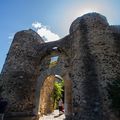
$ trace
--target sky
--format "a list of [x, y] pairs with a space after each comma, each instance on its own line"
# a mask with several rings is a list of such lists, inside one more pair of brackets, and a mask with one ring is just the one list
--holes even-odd
[[120, 0], [0, 0], [0, 51], [0, 72], [2, 68], [5, 61], [5, 59], [9, 49], [15, 33], [19, 31], [28, 29], [30, 28], [36, 31], [40, 36], [44, 38], [46, 42], [54, 40], [57, 40], [69, 34], [69, 29], [72, 22], [78, 17], [84, 14], [91, 12], [97, 12], [107, 17], [107, 19], [110, 25], [120, 25]]

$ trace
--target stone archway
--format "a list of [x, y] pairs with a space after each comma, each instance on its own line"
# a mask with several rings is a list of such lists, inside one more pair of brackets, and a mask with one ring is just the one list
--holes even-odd
[[[53, 84], [55, 75], [60, 75], [65, 81], [65, 114], [66, 116], [70, 114], [72, 114], [72, 82], [69, 76], [69, 63], [68, 56], [65, 51], [61, 48], [53, 46], [51, 48], [51, 52], [50, 50], [48, 55], [47, 53], [40, 61], [40, 64], [39, 69], [40, 67], [40, 72], [41, 72], [37, 79], [35, 94], [35, 100], [34, 102], [35, 106], [34, 113], [39, 115], [46, 114], [52, 112], [52, 106], [50, 104], [52, 104], [52, 100], [50, 100], [50, 95], [52, 91], [53, 87], [50, 86], [51, 83], [51, 85]], [[46, 109], [46, 106], [49, 106], [49, 109]], [[40, 96], [45, 96], [43, 97], [47, 99], [42, 99], [44, 98]], [[48, 96], [44, 95], [47, 94]], [[46, 87], [49, 86], [51, 87]], [[49, 95], [49, 99], [48, 97]], [[48, 104], [46, 104], [47, 102]]]
[[54, 111], [54, 107], [53, 103], [54, 105], [53, 101], [54, 102], [51, 95], [52, 95], [54, 89], [54, 85], [53, 85], [56, 79], [56, 78], [62, 80], [64, 80], [64, 102], [65, 116], [67, 116], [71, 114], [72, 114], [72, 84], [70, 80], [69, 81], [68, 76], [64, 76], [62, 77], [58, 75], [49, 75], [49, 77], [48, 75], [44, 81], [42, 88], [41, 86], [40, 94], [39, 103], [40, 101], [39, 105], [39, 109], [38, 111], [40, 112], [37, 112], [41, 115], [40, 116], [48, 114], [53, 112]]
[[[83, 120], [100, 120], [104, 119], [111, 120], [117, 120], [118, 117], [113, 113], [109, 106], [111, 101], [108, 99], [108, 95], [106, 90], [108, 81], [109, 83], [120, 75], [120, 51], [119, 47], [120, 35], [120, 30], [119, 26], [114, 26], [109, 25], [105, 17], [97, 13], [90, 13], [77, 18], [72, 24], [70, 28], [70, 32], [67, 36], [63, 38], [58, 41], [48, 43], [44, 43], [41, 37], [37, 33], [32, 30], [26, 30], [18, 32], [15, 36], [8, 53], [0, 76], [0, 80], [1, 96], [9, 101], [8, 114], [9, 115], [7, 119], [15, 120], [15, 116], [17, 120], [38, 120], [37, 116], [39, 111], [40, 95], [40, 91], [42, 87], [47, 76], [52, 75], [58, 74], [62, 76], [65, 80], [66, 88], [66, 94], [70, 94], [73, 96], [66, 96], [66, 116], [68, 115], [70, 119]], [[57, 65], [49, 68], [50, 57], [55, 57], [56, 55], [60, 58]], [[69, 116], [70, 112], [72, 115], [72, 107], [73, 109], [73, 116]], [[72, 93], [70, 92], [72, 88]], [[68, 88], [71, 86], [71, 89]]]

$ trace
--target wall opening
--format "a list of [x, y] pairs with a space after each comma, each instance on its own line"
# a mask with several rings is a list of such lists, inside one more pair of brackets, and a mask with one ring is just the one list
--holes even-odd
[[58, 49], [58, 47], [54, 47], [51, 49], [56, 50]]
[[52, 58], [51, 56], [50, 65], [49, 63], [49, 68], [56, 66], [58, 64], [58, 60], [59, 56], [53, 56]]
[[[66, 78], [68, 77], [63, 76], [65, 77], [61, 77], [60, 75], [49, 75], [49, 77], [48, 75], [44, 81], [43, 85], [40, 91], [40, 96], [39, 111], [40, 116], [49, 114], [53, 112], [55, 112], [53, 111], [57, 108], [58, 109], [57, 105], [55, 106], [55, 102], [53, 98], [53, 95], [55, 91], [54, 92], [55, 88], [54, 90], [54, 84], [55, 82], [62, 83], [60, 82], [64, 81], [63, 90], [61, 98], [62, 98], [64, 104], [64, 108], [65, 114], [66, 115], [72, 114], [72, 86], [71, 81]], [[57, 104], [58, 104], [58, 100], [56, 103]]]

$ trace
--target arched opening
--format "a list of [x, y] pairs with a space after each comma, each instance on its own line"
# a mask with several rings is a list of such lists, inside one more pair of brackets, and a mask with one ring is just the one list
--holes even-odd
[[35, 108], [33, 112], [38, 115], [40, 116], [49, 114], [53, 112], [54, 110], [54, 100], [52, 99], [52, 95], [54, 91], [54, 83], [56, 79], [63, 80], [64, 80], [64, 93], [63, 100], [64, 102], [65, 116], [68, 116], [72, 114], [72, 82], [69, 75], [70, 68], [69, 67], [69, 61], [67, 55], [61, 48], [57, 47], [53, 47], [52, 50], [53, 51], [48, 51], [49, 54], [45, 55], [45, 57], [40, 60], [40, 67], [39, 65], [40, 70], [40, 74], [38, 78], [37, 79], [36, 89], [35, 94]]
[[[65, 113], [64, 111], [65, 116], [72, 114], [72, 84], [70, 80], [69, 80], [67, 76], [62, 76], [62, 77], [59, 75], [50, 75], [46, 77], [40, 91], [39, 109], [38, 111], [40, 115], [40, 116], [49, 114], [53, 112], [55, 112], [53, 111], [57, 108], [58, 109], [57, 105], [55, 108], [55, 102], [53, 98], [53, 95], [55, 91], [54, 90], [54, 84], [55, 82], [59, 82], [59, 83], [63, 81], [64, 81], [64, 86], [61, 98], [62, 98], [64, 105], [64, 109]], [[56, 103], [58, 104], [58, 100]]]

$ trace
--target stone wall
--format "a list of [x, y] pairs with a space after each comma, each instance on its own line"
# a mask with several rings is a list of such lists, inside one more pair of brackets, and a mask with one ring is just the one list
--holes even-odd
[[44, 85], [42, 86], [40, 96], [41, 94], [40, 101], [40, 115], [46, 115], [52, 113], [54, 109], [54, 102], [52, 96], [54, 90], [54, 86], [55, 76], [48, 76], [44, 82]]
[[[1, 73], [1, 79], [0, 84], [4, 90], [1, 94], [4, 98], [8, 99], [10, 105], [9, 112], [17, 112], [15, 113], [21, 112], [27, 114], [33, 114], [38, 115], [39, 109], [41, 92], [44, 85], [45, 78], [50, 75], [54, 75], [57, 74], [65, 77], [66, 79], [65, 83], [66, 89], [70, 89], [66, 92], [66, 111], [70, 111], [66, 114], [66, 120], [111, 120], [119, 120], [119, 118], [115, 115], [110, 107], [110, 102], [111, 102], [108, 98], [108, 94], [106, 90], [107, 86], [107, 82], [111, 82], [120, 75], [120, 48], [119, 44], [120, 38], [120, 26], [110, 26], [107, 20], [104, 16], [97, 13], [90, 13], [78, 18], [71, 24], [70, 29], [70, 34], [58, 41], [47, 43], [43, 43], [42, 38], [33, 31], [29, 30], [18, 32], [15, 36], [10, 49], [7, 56], [3, 69]], [[57, 65], [53, 67], [49, 67], [51, 57], [58, 55], [59, 59]], [[54, 49], [55, 46], [58, 49]]]
[[[74, 66], [73, 67], [73, 71], [75, 71], [72, 76], [73, 84], [74, 85], [73, 92], [74, 97], [73, 98], [73, 103], [75, 114], [74, 118], [78, 117], [82, 120], [83, 119], [87, 120], [89, 119], [93, 120], [110, 119], [116, 119], [109, 108], [109, 104], [110, 102], [107, 97], [108, 97], [106, 89], [107, 85], [107, 82], [109, 82], [114, 79], [118, 74], [119, 76], [119, 69], [118, 67], [120, 64], [118, 51], [116, 53], [115, 40], [113, 37], [113, 32], [106, 21], [106, 19], [102, 17], [104, 16], [99, 16], [96, 14], [94, 14], [89, 15], [85, 15], [82, 17], [77, 19], [77, 22], [79, 19], [79, 25], [77, 26], [75, 31], [71, 28], [74, 28], [74, 24], [76, 25], [73, 21], [73, 23], [70, 30], [72, 30], [74, 36], [74, 41], [77, 41], [72, 44], [74, 49], [75, 53], [73, 53], [73, 62]], [[117, 40], [119, 40], [118, 37]]]
[[26, 29], [26, 31], [22, 31], [17, 33], [15, 36], [9, 51], [2, 71], [1, 73], [2, 75], [2, 82], [3, 90], [4, 90], [2, 94], [3, 97], [8, 99], [9, 103], [9, 111], [15, 112], [19, 112], [29, 110], [31, 111], [34, 106], [32, 103], [34, 99], [33, 100], [34, 96], [33, 92], [35, 91], [35, 81], [37, 74], [38, 65], [37, 50], [37, 46], [44, 42], [42, 40], [40, 37], [40, 36], [31, 30], [27, 31]]

